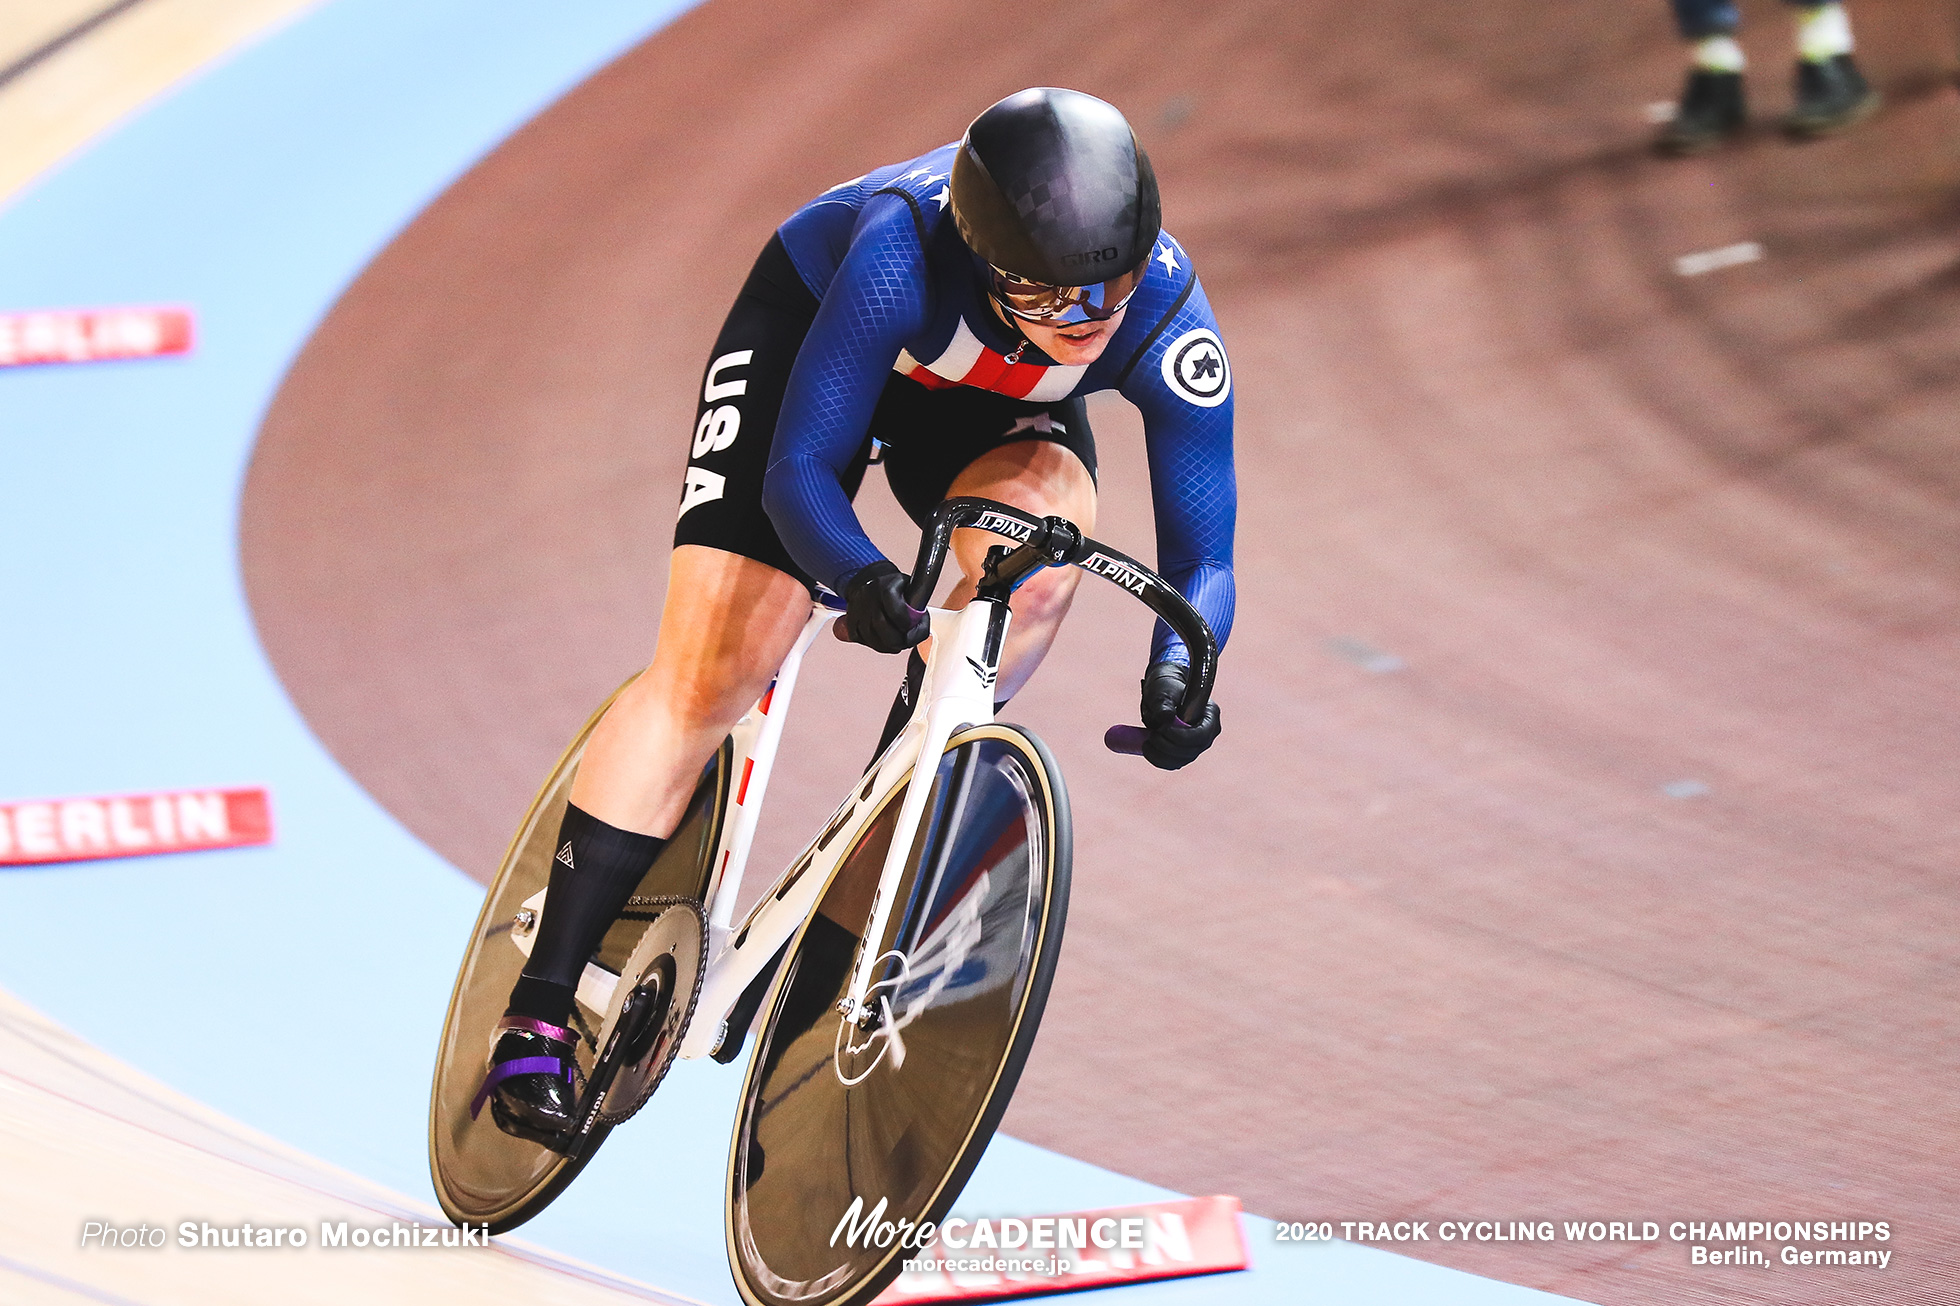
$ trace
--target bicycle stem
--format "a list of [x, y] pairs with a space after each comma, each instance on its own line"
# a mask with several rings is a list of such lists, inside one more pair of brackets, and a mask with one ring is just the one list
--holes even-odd
[[922, 537], [907, 593], [908, 604], [923, 609], [937, 584], [955, 530], [966, 527], [983, 529], [1017, 541], [1021, 545], [989, 568], [1011, 578], [1009, 590], [1039, 566], [1072, 565], [1117, 584], [1153, 610], [1183, 641], [1190, 656], [1191, 677], [1177, 714], [1187, 725], [1199, 722], [1207, 705], [1217, 669], [1217, 643], [1209, 625], [1176, 588], [1150, 568], [1119, 551], [1083, 535], [1077, 526], [1060, 517], [1037, 518], [1005, 504], [973, 496], [945, 500], [936, 508]]

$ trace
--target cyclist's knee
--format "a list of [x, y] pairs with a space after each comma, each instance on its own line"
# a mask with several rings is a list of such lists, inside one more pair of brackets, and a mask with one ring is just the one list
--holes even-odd
[[737, 655], [700, 658], [669, 668], [652, 686], [676, 726], [686, 729], [728, 724], [745, 712], [757, 696], [750, 691], [757, 680], [767, 678], [769, 671], [750, 664], [754, 660]]
[[768, 565], [712, 548], [683, 546], [674, 551], [670, 584], [654, 660], [634, 694], [647, 696], [649, 709], [665, 716], [670, 725], [684, 731], [709, 727], [725, 728], [750, 707], [776, 671], [809, 613], [809, 596], [798, 581]]
[[1080, 573], [1072, 568], [1052, 568], [1034, 574], [1016, 591], [1012, 603], [1016, 621], [1024, 626], [1031, 624], [1050, 624], [1059, 622], [1069, 609]]
[[997, 448], [975, 460], [955, 479], [948, 492], [951, 496], [968, 495], [994, 499], [1036, 516], [1060, 515], [1086, 530], [1093, 530], [1096, 505], [1095, 481], [1077, 455], [1062, 445], [1030, 440]]

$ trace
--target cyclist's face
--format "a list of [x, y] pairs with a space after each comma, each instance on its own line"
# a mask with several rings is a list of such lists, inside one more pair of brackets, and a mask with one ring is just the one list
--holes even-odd
[[1058, 363], [1067, 366], [1084, 366], [1100, 357], [1110, 340], [1123, 323], [1128, 307], [1120, 309], [1109, 319], [1054, 327], [1037, 321], [1006, 317], [995, 304], [995, 311], [1008, 324], [1019, 329], [1033, 345]]

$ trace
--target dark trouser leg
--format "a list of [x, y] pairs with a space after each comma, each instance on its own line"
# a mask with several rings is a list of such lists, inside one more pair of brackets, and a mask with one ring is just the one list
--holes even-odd
[[1733, 0], [1672, 0], [1673, 11], [1679, 33], [1684, 40], [1697, 41], [1709, 36], [1733, 34], [1739, 29], [1740, 14]]

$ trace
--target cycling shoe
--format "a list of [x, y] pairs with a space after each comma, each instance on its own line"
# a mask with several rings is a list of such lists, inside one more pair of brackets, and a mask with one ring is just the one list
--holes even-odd
[[569, 1030], [525, 1017], [505, 1016], [496, 1027], [501, 1032], [492, 1051], [489, 1070], [470, 1107], [473, 1120], [489, 1100], [494, 1122], [506, 1134], [548, 1146], [557, 1146], [571, 1130], [576, 1114], [573, 1055], [577, 1037]]

